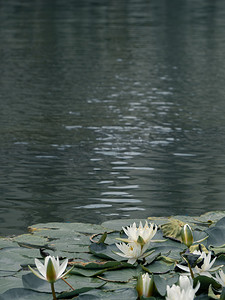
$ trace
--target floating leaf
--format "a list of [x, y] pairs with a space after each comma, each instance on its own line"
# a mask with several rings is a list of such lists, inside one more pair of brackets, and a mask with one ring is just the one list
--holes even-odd
[[52, 300], [52, 295], [50, 294], [41, 294], [37, 292], [29, 290], [22, 288], [12, 288], [14, 289], [10, 289], [1, 295], [0, 296], [0, 300], [7, 300], [11, 299], [22, 300]]
[[63, 230], [69, 232], [77, 232], [91, 234], [89, 233], [104, 232], [105, 230], [105, 228], [103, 226], [94, 224], [86, 223], [57, 223], [51, 222], [53, 223], [42, 223], [31, 226], [27, 229], [30, 229], [28, 230], [34, 233], [40, 231], [44, 232], [43, 233], [44, 236], [45, 234], [44, 230]]
[[181, 242], [182, 241], [181, 236], [181, 231], [185, 223], [179, 220], [171, 218], [168, 223], [162, 225], [161, 228], [162, 231], [165, 237], [168, 237], [176, 240]]
[[150, 273], [157, 274], [161, 274], [166, 273], [174, 269], [175, 264], [168, 264], [161, 260], [156, 260], [158, 261], [155, 261], [149, 265], [145, 266], [142, 266], [142, 268], [146, 271]]
[[200, 283], [200, 287], [198, 291], [198, 293], [203, 292], [204, 294], [204, 291], [208, 291], [208, 289], [210, 285], [216, 289], [219, 289], [220, 288], [220, 284], [218, 284], [218, 283], [213, 277], [209, 277], [200, 275], [196, 277], [195, 277], [193, 281], [194, 281], [194, 286], [196, 286], [199, 281]]
[[123, 258], [113, 252], [118, 251], [118, 249], [115, 244], [111, 245], [107, 245], [103, 243], [98, 243], [100, 244], [94, 243], [92, 244], [91, 244], [89, 248], [91, 252], [92, 253], [97, 256], [101, 258], [120, 261], [124, 260], [124, 258]]
[[118, 268], [131, 267], [131, 264], [125, 263], [127, 262], [115, 261], [103, 261], [101, 262], [93, 261], [91, 262], [79, 263], [75, 263], [71, 262], [71, 265], [75, 265], [76, 267], [88, 269], [105, 269]]
[[[0, 293], [1, 294], [7, 291], [8, 290], [15, 288], [23, 288], [23, 285], [21, 279], [14, 276], [9, 276], [11, 277], [5, 277], [1, 278]], [[9, 297], [8, 299], [10, 299]]]
[[213, 245], [214, 247], [216, 246], [220, 246], [225, 244], [225, 217], [224, 217], [216, 223], [216, 225], [206, 230], [206, 232], [209, 236], [207, 240], [207, 246]]
[[213, 247], [215, 246], [209, 246], [209, 250], [214, 252], [216, 256], [217, 255], [224, 253], [225, 253], [225, 244], [223, 245], [215, 247], [217, 246]]
[[122, 288], [124, 289], [119, 289], [112, 292], [105, 290], [107, 291], [102, 291], [96, 290], [86, 293], [80, 295], [75, 299], [78, 300], [103, 300], [107, 299], [112, 300], [119, 300], [123, 299], [136, 300], [138, 295], [137, 294], [136, 290], [133, 288]]
[[25, 234], [12, 238], [12, 241], [14, 241], [18, 243], [20, 245], [32, 248], [32, 247], [36, 246], [40, 247], [44, 246], [49, 242], [48, 238], [40, 236], [36, 236], [32, 234]]
[[124, 268], [126, 269], [114, 270], [109, 270], [103, 274], [97, 277], [100, 278], [106, 281], [124, 283], [128, 282], [138, 275], [139, 272], [141, 272], [137, 270], [139, 269], [133, 268]]

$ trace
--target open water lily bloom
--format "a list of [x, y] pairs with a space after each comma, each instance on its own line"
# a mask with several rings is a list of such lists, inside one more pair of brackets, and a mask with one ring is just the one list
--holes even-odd
[[193, 288], [193, 279], [187, 276], [180, 276], [179, 281], [179, 285], [177, 285], [173, 284], [172, 287], [171, 287], [167, 285], [167, 295], [166, 300], [193, 300], [198, 289], [199, 289], [200, 285], [199, 281], [195, 288]]
[[125, 242], [134, 242], [138, 243], [140, 239], [140, 237], [143, 242], [143, 244], [149, 244], [155, 235], [157, 231], [157, 225], [150, 223], [149, 226], [147, 220], [144, 227], [142, 224], [142, 222], [141, 221], [138, 228], [135, 222], [131, 225], [126, 227], [122, 227], [124, 232], [127, 236], [129, 238], [125, 239], [118, 239]]
[[29, 268], [35, 275], [41, 279], [48, 281], [48, 282], [53, 283], [59, 279], [63, 277], [70, 272], [70, 270], [65, 273], [64, 272], [66, 268], [68, 263], [68, 259], [67, 259], [60, 265], [58, 256], [57, 256], [56, 260], [54, 256], [47, 256], [45, 259], [44, 264], [42, 264], [39, 260], [35, 258], [35, 263], [37, 268], [39, 272], [38, 272], [29, 266]]
[[[210, 252], [207, 254], [204, 252], [198, 251], [194, 251], [193, 254], [195, 254], [200, 255], [199, 259], [202, 259], [202, 263], [200, 267], [199, 267], [196, 265], [192, 270], [194, 274], [197, 274], [209, 277], [213, 277], [212, 276], [210, 273], [210, 272], [214, 272], [221, 268], [223, 265], [212, 267], [216, 259], [215, 257], [211, 262], [211, 258], [212, 252], [208, 251]], [[189, 273], [190, 275], [190, 271], [189, 267], [178, 264], [177, 263], [177, 267]]]
[[138, 260], [136, 259], [140, 259], [144, 257], [145, 257], [145, 251], [147, 250], [148, 246], [147, 244], [143, 246], [139, 245], [141, 244], [136, 243], [132, 242], [134, 243], [127, 243], [129, 244], [123, 243], [116, 243], [117, 248], [122, 252], [114, 252], [118, 255], [128, 259], [128, 263], [133, 264]]

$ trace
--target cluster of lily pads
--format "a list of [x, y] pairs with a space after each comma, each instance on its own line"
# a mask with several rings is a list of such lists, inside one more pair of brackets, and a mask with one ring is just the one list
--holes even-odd
[[16, 237], [0, 239], [0, 259], [2, 263], [0, 267], [0, 300], [9, 299], [50, 299], [99, 299], [150, 299], [154, 300], [165, 299], [169, 300], [178, 299], [184, 300], [201, 299], [225, 299], [225, 212], [211, 212], [198, 217], [175, 216], [168, 218], [149, 218], [149, 220], [117, 220], [105, 222], [100, 225], [77, 223], [51, 223], [34, 225], [30, 227], [30, 233]]

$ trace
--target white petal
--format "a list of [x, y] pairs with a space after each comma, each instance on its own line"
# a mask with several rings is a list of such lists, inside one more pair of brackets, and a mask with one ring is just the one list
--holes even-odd
[[116, 254], [122, 257], [127, 258], [129, 257], [123, 253], [119, 252], [113, 252]]
[[189, 273], [190, 273], [190, 271], [189, 267], [178, 264], [176, 266], [181, 269]]
[[57, 279], [63, 277], [63, 272], [64, 272], [66, 268], [68, 263], [68, 259], [66, 259], [61, 265], [59, 268], [59, 271], [57, 275]]
[[35, 270], [28, 265], [29, 269], [33, 272], [33, 274], [40, 278], [40, 279], [48, 281], [47, 280], [47, 279]]
[[35, 263], [38, 270], [43, 277], [46, 278], [46, 269], [44, 265], [37, 259], [35, 257]]
[[128, 258], [128, 263], [133, 264], [135, 263], [137, 259], [135, 258], [130, 258], [129, 260]]

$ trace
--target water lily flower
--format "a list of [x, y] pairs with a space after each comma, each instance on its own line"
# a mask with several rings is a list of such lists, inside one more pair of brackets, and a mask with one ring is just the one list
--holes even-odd
[[30, 270], [38, 277], [51, 283], [53, 282], [53, 283], [64, 276], [69, 272], [63, 273], [64, 272], [66, 268], [68, 263], [68, 259], [66, 259], [60, 266], [58, 255], [56, 259], [55, 258], [55, 257], [48, 256], [45, 258], [44, 265], [37, 259], [35, 257], [35, 263], [39, 273], [29, 266]]
[[71, 271], [71, 269], [68, 271], [64, 273], [68, 263], [68, 259], [66, 259], [60, 266], [58, 255], [57, 258], [50, 256], [46, 256], [45, 260], [43, 265], [39, 260], [35, 258], [35, 263], [37, 268], [39, 272], [38, 272], [29, 266], [28, 265], [29, 268], [34, 274], [35, 275], [41, 279], [48, 281], [51, 285], [53, 297], [53, 299], [57, 299], [56, 298], [54, 287], [54, 282], [63, 277]]
[[[213, 268], [212, 267], [216, 259], [215, 257], [211, 262], [211, 258], [212, 252], [208, 251], [210, 252], [207, 254], [204, 252], [194, 250], [193, 254], [200, 255], [199, 259], [203, 260], [202, 261], [202, 263], [200, 267], [196, 265], [192, 270], [194, 274], [197, 274], [209, 277], [213, 277], [212, 276], [210, 273], [210, 272], [214, 272], [221, 268], [224, 265], [217, 266]], [[178, 264], [177, 263], [177, 267], [189, 273], [190, 271], [189, 267]]]
[[128, 263], [133, 264], [135, 263], [137, 259], [140, 259], [146, 257], [145, 252], [147, 249], [148, 248], [148, 244], [147, 244], [143, 246], [141, 244], [132, 242], [132, 243], [125, 244], [127, 243], [116, 243], [117, 248], [122, 252], [114, 252], [118, 255], [123, 257], [128, 258]]
[[193, 239], [193, 233], [191, 227], [187, 224], [185, 224], [182, 229], [181, 232], [181, 238], [183, 243], [189, 247], [192, 245], [194, 240]]
[[152, 239], [155, 235], [157, 231], [157, 227], [154, 223], [153, 225], [151, 222], [149, 227], [147, 220], [144, 226], [143, 226], [141, 221], [138, 228], [135, 222], [131, 225], [126, 227], [122, 227], [124, 232], [127, 236], [129, 238], [125, 239], [118, 239], [124, 242], [131, 243], [133, 242], [142, 244], [142, 245], [150, 243]]
[[167, 295], [166, 300], [193, 300], [195, 296], [195, 294], [199, 288], [200, 286], [200, 285], [199, 281], [195, 288], [193, 288], [193, 279], [187, 276], [180, 276], [179, 281], [179, 285], [177, 285], [173, 284], [171, 288], [168, 284], [167, 287]]
[[219, 274], [217, 273], [214, 275], [216, 276], [215, 280], [223, 287], [225, 287], [225, 275], [223, 271], [221, 270], [219, 270]]
[[154, 282], [153, 277], [150, 278], [148, 273], [144, 274], [141, 274], [138, 276], [137, 285], [136, 287], [139, 297], [143, 296], [144, 297], [151, 297], [153, 294], [154, 286]]

